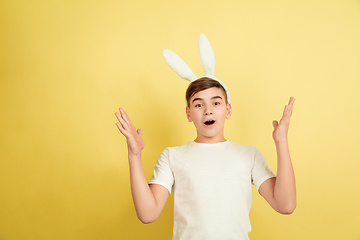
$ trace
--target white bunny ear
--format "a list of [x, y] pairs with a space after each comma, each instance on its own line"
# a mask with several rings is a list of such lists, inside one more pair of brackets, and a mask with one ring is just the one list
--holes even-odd
[[227, 96], [228, 103], [231, 103], [230, 96], [227, 86], [219, 79], [214, 75], [215, 65], [215, 57], [214, 52], [208, 39], [203, 33], [201, 33], [198, 38], [199, 50], [200, 57], [203, 67], [204, 70], [207, 76], [216, 80], [223, 86], [226, 92]]
[[196, 76], [190, 68], [177, 54], [170, 50], [164, 49], [163, 51], [163, 55], [167, 64], [182, 78], [186, 79], [192, 82], [198, 78]]
[[198, 41], [199, 52], [204, 71], [205, 71], [206, 75], [210, 77], [215, 77], [214, 73], [215, 67], [215, 56], [213, 50], [209, 41], [205, 35], [201, 33], [199, 36]]

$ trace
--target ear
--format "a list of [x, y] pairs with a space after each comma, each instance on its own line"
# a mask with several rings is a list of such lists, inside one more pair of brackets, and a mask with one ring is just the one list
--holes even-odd
[[186, 107], [186, 113], [188, 121], [190, 122], [194, 121], [191, 119], [190, 112], [190, 108], [188, 107]]
[[227, 105], [227, 109], [226, 118], [229, 119], [230, 119], [232, 111], [231, 106], [231, 105], [229, 102]]

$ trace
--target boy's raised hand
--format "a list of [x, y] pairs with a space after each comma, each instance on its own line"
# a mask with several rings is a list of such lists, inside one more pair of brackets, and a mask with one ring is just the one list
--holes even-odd
[[132, 155], [139, 155], [144, 148], [144, 142], [142, 138], [142, 132], [140, 129], [136, 130], [127, 114], [126, 113], [122, 108], [119, 109], [120, 113], [120, 115], [117, 111], [115, 114], [118, 120], [120, 121], [116, 123], [116, 124], [121, 133], [127, 138], [128, 152], [129, 156]]
[[282, 142], [287, 143], [287, 136], [290, 120], [290, 118], [292, 114], [293, 104], [295, 100], [292, 96], [289, 101], [288, 105], [286, 105], [284, 110], [283, 115], [280, 121], [281, 122], [279, 122], [275, 120], [273, 122], [274, 131], [273, 132], [273, 138], [276, 144]]

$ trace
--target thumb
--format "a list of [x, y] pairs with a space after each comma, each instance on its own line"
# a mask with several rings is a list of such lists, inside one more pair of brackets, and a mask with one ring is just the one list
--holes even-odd
[[276, 129], [278, 125], [278, 121], [274, 120], [273, 122], [273, 126], [275, 130]]
[[137, 132], [140, 136], [141, 138], [143, 133], [141, 129], [138, 129]]

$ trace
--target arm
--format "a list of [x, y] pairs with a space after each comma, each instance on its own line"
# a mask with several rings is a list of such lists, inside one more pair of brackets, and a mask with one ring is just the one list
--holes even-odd
[[133, 200], [137, 215], [140, 221], [144, 223], [150, 223], [156, 220], [159, 216], [168, 198], [169, 194], [168, 190], [162, 186], [154, 184], [149, 186], [144, 173], [141, 160], [141, 153], [144, 148], [144, 142], [142, 138], [142, 132], [140, 129], [136, 130], [126, 112], [120, 108], [120, 113], [115, 114], [119, 121], [116, 124], [121, 133], [127, 138], [128, 156], [130, 172], [130, 181]]
[[296, 206], [296, 194], [295, 177], [288, 147], [287, 134], [294, 101], [296, 100], [292, 97], [291, 97], [288, 105], [285, 106], [284, 112], [282, 117], [279, 123], [276, 121], [273, 122], [274, 131], [273, 132], [273, 138], [276, 146], [277, 156], [277, 177], [266, 180], [259, 188], [259, 192], [271, 206], [274, 209], [280, 213], [285, 214], [291, 214], [295, 210]]

